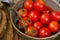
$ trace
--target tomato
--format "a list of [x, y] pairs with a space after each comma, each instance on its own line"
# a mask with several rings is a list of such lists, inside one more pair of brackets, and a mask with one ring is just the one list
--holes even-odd
[[48, 11], [46, 12], [51, 13], [53, 11], [52, 8], [48, 7], [50, 6], [45, 6], [45, 10], [43, 11]]
[[49, 14], [46, 12], [42, 14], [40, 18], [41, 23], [46, 24], [48, 24], [51, 20]]
[[19, 9], [18, 11], [21, 17], [26, 17], [28, 13], [29, 12], [25, 9]]
[[59, 30], [60, 28], [60, 23], [59, 25]]
[[26, 25], [27, 26], [31, 26], [32, 25], [32, 21], [27, 17], [24, 17], [23, 20], [25, 21]]
[[21, 20], [19, 20], [18, 23], [18, 25], [22, 28], [24, 28]]
[[[31, 20], [27, 17], [23, 17], [24, 22], [26, 26], [27, 28], [27, 26], [31, 26], [32, 24]], [[22, 22], [22, 19], [21, 21], [20, 19], [18, 23], [20, 27], [21, 26], [23, 29], [24, 27], [24, 26]]]
[[26, 0], [24, 3], [24, 8], [28, 10], [32, 10], [33, 8], [33, 1], [31, 0]]
[[60, 29], [60, 26], [59, 27]]
[[38, 33], [38, 30], [33, 26], [28, 26], [27, 29], [27, 35], [34, 37], [36, 37]]
[[60, 21], [60, 12], [56, 11], [53, 11], [51, 14], [51, 16], [52, 20], [56, 21]]
[[39, 32], [39, 37], [41, 38], [45, 37], [49, 37], [51, 34], [50, 30], [48, 28], [44, 28], [44, 27], [40, 29]]
[[41, 12], [45, 10], [45, 4], [43, 0], [36, 0], [34, 4], [34, 8], [39, 11]]
[[57, 21], [53, 21], [51, 23], [50, 21], [48, 28], [52, 31], [50, 32], [55, 33], [59, 31], [59, 25]]
[[34, 24], [34, 28], [35, 26], [38, 30], [42, 28], [43, 25], [39, 22], [35, 22]]
[[34, 22], [38, 21], [39, 20], [39, 16], [40, 16], [39, 12], [35, 10], [33, 10], [28, 14], [30, 15], [28, 15], [30, 19]]

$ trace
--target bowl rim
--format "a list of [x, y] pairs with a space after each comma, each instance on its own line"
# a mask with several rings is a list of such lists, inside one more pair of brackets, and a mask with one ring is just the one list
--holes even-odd
[[[56, 39], [56, 35], [57, 37], [60, 33], [60, 31], [53, 35], [45, 38], [42, 38], [32, 37], [23, 33], [17, 28], [13, 22], [12, 18], [12, 14], [10, 10], [10, 19], [13, 26], [16, 31], [27, 37], [35, 39], [47, 39], [54, 38], [55, 37]], [[59, 6], [54, 2], [59, 8], [60, 6]], [[16, 4], [15, 4], [13, 8], [15, 8]], [[52, 0], [50, 1], [53, 2]], [[18, 1], [17, 4], [19, 3]]]
[[58, 36], [60, 33], [60, 31], [53, 35], [45, 38], [38, 38], [29, 36], [23, 33], [17, 28], [13, 22], [12, 17], [12, 13], [10, 11], [10, 19], [13, 26], [16, 31], [27, 37], [35, 39], [48, 39]]

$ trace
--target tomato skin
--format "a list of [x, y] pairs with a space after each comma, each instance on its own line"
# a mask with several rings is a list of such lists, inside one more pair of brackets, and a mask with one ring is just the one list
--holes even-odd
[[46, 12], [51, 13], [53, 11], [52, 8], [48, 7], [50, 6], [45, 6], [45, 10], [43, 11], [48, 11]]
[[33, 26], [28, 26], [27, 29], [27, 35], [34, 37], [36, 37], [38, 33], [38, 30]]
[[26, 17], [28, 13], [29, 12], [25, 9], [19, 9], [18, 12], [19, 12], [21, 17]]
[[40, 18], [41, 23], [46, 24], [47, 24], [51, 21], [50, 17], [48, 13], [43, 13]]
[[26, 0], [24, 3], [24, 8], [30, 11], [31, 10], [33, 9], [33, 1], [31, 0]]
[[51, 16], [52, 20], [56, 21], [60, 21], [60, 12], [56, 11], [53, 11], [51, 14]]
[[51, 34], [50, 30], [48, 28], [44, 28], [44, 27], [40, 29], [39, 32], [39, 37], [42, 38], [49, 37]]
[[18, 25], [22, 28], [24, 28], [21, 20], [19, 20], [18, 23]]
[[35, 22], [34, 25], [34, 27], [38, 28], [36, 29], [38, 30], [42, 28], [42, 26], [41, 22]]
[[[33, 25], [32, 24], [32, 23], [28, 17], [23, 17], [23, 19], [25, 23], [26, 27], [29, 26]], [[22, 27], [23, 29], [24, 27], [24, 26], [21, 19], [20, 21], [19, 19], [18, 25]]]
[[27, 26], [31, 26], [32, 25], [32, 21], [27, 17], [24, 17], [23, 20], [25, 21], [26, 25]]
[[60, 29], [60, 24], [59, 26], [59, 31]]
[[33, 10], [28, 14], [30, 15], [28, 15], [30, 19], [34, 22], [38, 21], [40, 16], [39, 12], [35, 10]]
[[48, 28], [50, 29], [52, 33], [55, 33], [59, 31], [59, 23], [56, 21], [52, 21], [51, 23], [50, 21]]
[[34, 8], [39, 11], [41, 12], [44, 11], [45, 7], [45, 4], [43, 0], [36, 0], [34, 4]]

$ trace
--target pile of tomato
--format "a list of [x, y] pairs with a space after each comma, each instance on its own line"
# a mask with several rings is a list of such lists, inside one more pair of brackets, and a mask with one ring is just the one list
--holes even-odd
[[[23, 5], [23, 8], [21, 8], [18, 10], [19, 14], [22, 18], [23, 19], [26, 26], [25, 30], [27, 31], [25, 31], [27, 35], [34, 37], [38, 37], [43, 38], [51, 36], [53, 34], [55, 34], [59, 31], [60, 27], [60, 12], [56, 10], [54, 10], [45, 4], [44, 0], [26, 0]], [[18, 25], [22, 28], [24, 29], [24, 26], [21, 19], [18, 20]]]

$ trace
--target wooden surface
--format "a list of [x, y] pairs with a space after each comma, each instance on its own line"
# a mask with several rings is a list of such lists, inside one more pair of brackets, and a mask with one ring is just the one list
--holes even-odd
[[[4, 10], [6, 9], [0, 9], [0, 15], [2, 15], [0, 19], [0, 40], [21, 40], [21, 38], [13, 28], [9, 17], [6, 11]], [[2, 18], [2, 19], [1, 20], [1, 18]]]
[[[3, 8], [2, 9], [3, 5], [0, 1], [0, 40], [21, 40], [21, 38], [14, 29], [10, 20], [10, 18], [8, 14], [8, 10], [7, 12], [8, 8], [6, 7], [7, 8]], [[15, 0], [15, 2], [16, 2], [16, 1]]]

